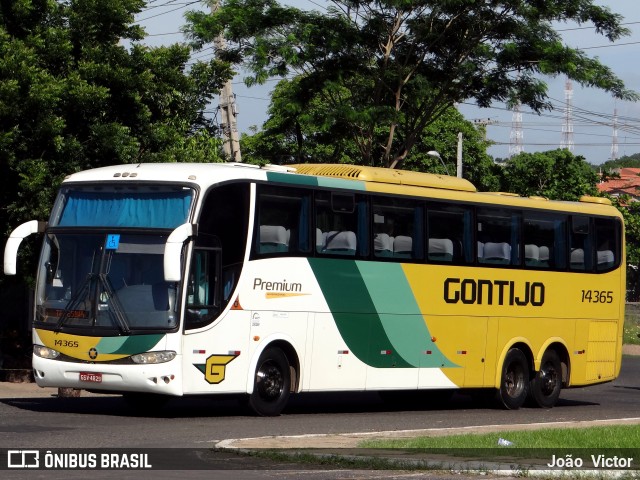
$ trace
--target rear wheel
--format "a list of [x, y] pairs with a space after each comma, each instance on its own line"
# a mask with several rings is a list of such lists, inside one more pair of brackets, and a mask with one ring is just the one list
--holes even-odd
[[279, 348], [267, 348], [259, 358], [255, 374], [253, 391], [249, 397], [248, 404], [255, 413], [262, 416], [276, 416], [280, 414], [286, 405], [288, 401], [290, 393], [290, 368], [288, 360], [285, 354]]
[[529, 393], [530, 383], [530, 378], [528, 362], [523, 352], [516, 347], [508, 351], [503, 364], [501, 376], [501, 382], [497, 397], [501, 405], [508, 409], [512, 410], [519, 409], [524, 403]]
[[534, 405], [544, 408], [552, 408], [556, 403], [560, 395], [562, 384], [562, 366], [557, 352], [553, 350], [547, 350], [543, 355], [539, 372], [535, 373], [530, 383], [530, 398]]

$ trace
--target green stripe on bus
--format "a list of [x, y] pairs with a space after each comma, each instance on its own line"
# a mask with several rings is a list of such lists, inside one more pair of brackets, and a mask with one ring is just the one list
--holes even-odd
[[293, 185], [314, 186], [324, 187], [328, 188], [347, 189], [365, 191], [366, 187], [364, 182], [355, 180], [347, 180], [338, 178], [324, 177], [319, 177], [308, 175], [297, 175], [274, 172], [267, 172], [267, 180], [275, 182], [293, 184]]
[[164, 334], [153, 334], [151, 335], [136, 335], [125, 337], [104, 337], [101, 339], [96, 347], [99, 353], [104, 354], [135, 354], [145, 352], [154, 347], [164, 336]]
[[[374, 306], [379, 315], [382, 327], [393, 346], [393, 350], [398, 352], [408, 363], [415, 367], [453, 367], [457, 366], [446, 358], [431, 340], [432, 336], [416, 301], [411, 286], [407, 280], [400, 263], [385, 263], [360, 261], [356, 263]], [[426, 350], [432, 351], [429, 355], [424, 355]]]
[[310, 258], [309, 262], [326, 300], [338, 329], [349, 349], [358, 358], [369, 366], [380, 368], [405, 367], [416, 367], [403, 358], [401, 354], [393, 349], [393, 344], [386, 333], [369, 291], [355, 261], [339, 259], [326, 259]]
[[295, 175], [283, 173], [273, 172], [267, 172], [267, 180], [275, 182], [309, 186], [318, 186], [318, 177], [303, 175]]

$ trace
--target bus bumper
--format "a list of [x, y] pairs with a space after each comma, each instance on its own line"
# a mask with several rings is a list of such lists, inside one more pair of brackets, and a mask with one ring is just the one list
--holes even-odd
[[61, 361], [46, 359], [33, 355], [32, 365], [37, 385], [41, 387], [60, 387], [81, 389], [102, 390], [112, 392], [130, 392], [149, 393], [179, 396], [183, 394], [181, 375], [181, 359], [179, 355], [169, 362], [159, 364], [129, 365], [90, 364]]

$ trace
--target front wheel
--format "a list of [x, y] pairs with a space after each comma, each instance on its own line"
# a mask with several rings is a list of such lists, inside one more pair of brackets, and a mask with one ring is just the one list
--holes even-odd
[[248, 403], [252, 410], [257, 414], [261, 416], [275, 416], [279, 415], [287, 404], [290, 393], [290, 368], [288, 360], [285, 354], [279, 348], [267, 348], [260, 356], [257, 365], [254, 380], [254, 385], [253, 392], [250, 394]]
[[562, 368], [559, 356], [555, 350], [547, 350], [544, 354], [542, 358], [540, 369], [533, 377], [530, 383], [530, 398], [534, 404], [542, 408], [552, 408], [558, 400], [562, 386]]
[[499, 402], [506, 408], [512, 410], [519, 409], [524, 403], [528, 397], [530, 384], [530, 379], [528, 362], [523, 352], [520, 349], [514, 348], [508, 351], [503, 364], [501, 378], [501, 382], [497, 397]]

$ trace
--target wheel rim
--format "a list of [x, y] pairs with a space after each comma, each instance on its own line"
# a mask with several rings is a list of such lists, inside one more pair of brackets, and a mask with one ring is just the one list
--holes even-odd
[[524, 372], [520, 366], [516, 364], [511, 364], [505, 376], [505, 380], [504, 384], [507, 395], [512, 398], [516, 398], [521, 395], [525, 387], [524, 382], [525, 383]]
[[280, 397], [284, 389], [284, 378], [283, 374], [275, 362], [267, 359], [260, 367], [257, 373], [257, 384], [258, 392], [261, 398], [268, 401], [275, 401]]
[[548, 396], [552, 395], [558, 382], [558, 372], [552, 363], [547, 363], [540, 369], [540, 390], [543, 395]]

